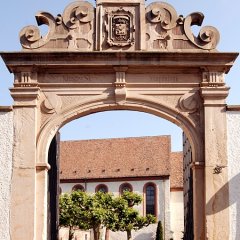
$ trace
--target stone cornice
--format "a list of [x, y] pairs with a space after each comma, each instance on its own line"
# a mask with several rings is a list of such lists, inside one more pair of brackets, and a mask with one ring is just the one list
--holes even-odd
[[173, 68], [176, 73], [178, 69], [180, 74], [183, 69], [199, 71], [215, 71], [228, 73], [239, 53], [231, 52], [232, 53], [226, 52], [222, 53], [216, 52], [163, 52], [145, 52], [141, 51], [127, 52], [36, 52], [21, 52], [0, 52], [0, 54], [8, 68], [10, 72], [32, 71], [36, 72], [47, 71], [53, 71], [60, 74], [64, 66], [64, 73], [80, 70], [80, 72], [86, 71], [90, 72], [95, 69], [101, 69], [106, 72], [110, 71], [113, 72], [113, 66], [128, 66], [128, 72], [135, 71], [138, 66], [141, 66], [141, 69], [137, 69], [137, 72], [145, 71], [151, 67], [151, 71], [166, 71], [166, 68], [170, 69]]
[[61, 178], [60, 181], [60, 183], [70, 183], [87, 182], [99, 182], [99, 181], [103, 182], [107, 182], [130, 181], [138, 181], [149, 180], [147, 181], [154, 180], [160, 180], [169, 179], [169, 175], [159, 175], [155, 176], [150, 176], [132, 177], [116, 177], [110, 178], [112, 177], [106, 178], [86, 178], [66, 179]]

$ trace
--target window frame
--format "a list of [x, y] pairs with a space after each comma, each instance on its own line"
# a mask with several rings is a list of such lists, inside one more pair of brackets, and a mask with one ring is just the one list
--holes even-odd
[[108, 193], [108, 186], [104, 184], [98, 184], [95, 188], [95, 193], [98, 192], [100, 188], [105, 188], [106, 190], [105, 194], [106, 193]]
[[78, 191], [79, 190], [85, 192], [85, 188], [84, 187], [82, 184], [76, 184], [72, 187], [72, 191]]
[[157, 185], [153, 182], [149, 182], [145, 183], [145, 184], [143, 188], [144, 199], [143, 204], [144, 212], [144, 216], [148, 215], [147, 214], [147, 188], [150, 187], [150, 186], [154, 188], [154, 214], [152, 214], [156, 217], [157, 217], [159, 213], [158, 212], [158, 200]]
[[130, 192], [133, 192], [133, 188], [131, 184], [127, 182], [122, 183], [119, 187], [119, 192], [121, 196], [123, 193], [123, 189], [126, 185], [130, 190]]

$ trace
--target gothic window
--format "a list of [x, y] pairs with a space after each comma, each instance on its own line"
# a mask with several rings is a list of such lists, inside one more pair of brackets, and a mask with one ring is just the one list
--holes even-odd
[[123, 183], [122, 185], [121, 183], [119, 190], [120, 194], [123, 194], [125, 190], [126, 191], [132, 192], [133, 190], [132, 185], [128, 183]]
[[72, 191], [84, 191], [85, 190], [83, 186], [81, 184], [77, 184], [73, 186]]
[[104, 184], [100, 184], [99, 186], [98, 184], [95, 190], [95, 192], [99, 192], [100, 191], [106, 193], [108, 192], [108, 187]]
[[148, 183], [144, 186], [145, 200], [145, 211], [146, 215], [148, 214], [157, 215], [156, 210], [156, 185], [152, 183]]

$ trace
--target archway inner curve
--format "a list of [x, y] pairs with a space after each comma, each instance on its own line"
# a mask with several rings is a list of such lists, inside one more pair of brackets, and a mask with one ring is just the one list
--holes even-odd
[[192, 147], [193, 161], [199, 161], [201, 154], [199, 147], [199, 143], [201, 143], [201, 138], [192, 123], [191, 119], [188, 118], [181, 113], [174, 110], [165, 106], [158, 105], [154, 103], [149, 104], [136, 102], [134, 103], [127, 103], [123, 105], [119, 105], [99, 102], [101, 103], [94, 103], [94, 107], [91, 103], [84, 106], [79, 106], [73, 109], [72, 108], [68, 111], [65, 111], [64, 114], [59, 114], [54, 116], [43, 127], [40, 132], [37, 145], [38, 153], [38, 163], [46, 163], [47, 159], [47, 155], [49, 146], [52, 139], [55, 135], [63, 126], [72, 121], [79, 118], [95, 113], [116, 110], [127, 110], [141, 112], [151, 114], [171, 122], [181, 128], [186, 135]]
[[[169, 121], [163, 120], [158, 116], [137, 111], [127, 111], [126, 114], [124, 110], [116, 110], [114, 111], [107, 111], [94, 113], [90, 115], [87, 115], [83, 117], [80, 117], [80, 119], [76, 119], [76, 124], [73, 124], [74, 121], [69, 122], [63, 126], [60, 130], [61, 137], [61, 141], [64, 141], [63, 145], [64, 144], [71, 145], [71, 141], [75, 145], [77, 141], [78, 142], [84, 145], [88, 142], [88, 143], [95, 142], [97, 138], [91, 138], [91, 136], [87, 138], [84, 137], [84, 139], [82, 142], [82, 136], [81, 136], [84, 131], [83, 126], [82, 124], [77, 124], [78, 120], [79, 122], [83, 121], [90, 126], [89, 129], [93, 128], [94, 123], [98, 126], [98, 121], [102, 122], [104, 118], [108, 123], [113, 121], [116, 120], [116, 117], [112, 119], [110, 117], [114, 115], [114, 114], [118, 116], [119, 117], [123, 115], [125, 118], [128, 114], [129, 118], [127, 122], [122, 122], [122, 124], [133, 121], [139, 121], [141, 117], [145, 117], [145, 121], [143, 121], [142, 120], [142, 127], [145, 127], [144, 126], [143, 122], [146, 124], [148, 123], [150, 124], [154, 124], [158, 123], [158, 127], [156, 127], [156, 132], [154, 136], [166, 135], [164, 136], [169, 135], [172, 137], [169, 139], [173, 139], [172, 132], [167, 134], [164, 130], [164, 128], [167, 124], [166, 123], [165, 126], [160, 125], [165, 123], [163, 122], [168, 122], [169, 125], [176, 131], [178, 127], [180, 134], [178, 135], [179, 145], [183, 144], [182, 143], [182, 140], [181, 131], [179, 127], [175, 126], [171, 123]], [[80, 171], [79, 170], [79, 166], [84, 166], [80, 169], [85, 169], [85, 164], [80, 161], [80, 163], [78, 162], [81, 155], [85, 155], [86, 159], [86, 160], [89, 159], [92, 163], [94, 159], [91, 154], [88, 158], [85, 154], [85, 151], [90, 152], [94, 151], [94, 147], [92, 150], [90, 148], [86, 148], [87, 150], [84, 148], [80, 147], [78, 148], [81, 149], [76, 151], [76, 146], [69, 152], [68, 152], [64, 150], [62, 151], [67, 153], [64, 154], [70, 156], [75, 156], [76, 162], [71, 166], [67, 160], [65, 166], [70, 166], [61, 168], [61, 176], [65, 179], [62, 175], [66, 173], [65, 168], [69, 173], [71, 172], [75, 172], [74, 176], [75, 175], [80, 177], [78, 178], [84, 178], [85, 175]], [[64, 134], [62, 134], [62, 130], [67, 127], [71, 123], [74, 127], [75, 125], [74, 132], [78, 132], [78, 134], [76, 134], [81, 139], [75, 138], [71, 139], [73, 138], [66, 139], [64, 138]], [[62, 184], [67, 186], [64, 186], [60, 185], [63, 190], [63, 192], [68, 192], [68, 186], [72, 183], [68, 182], [68, 183], [63, 182]], [[98, 146], [99, 150], [96, 154], [96, 158], [102, 159], [100, 158], [101, 154], [99, 153], [106, 150], [106, 148], [99, 148], [99, 144]], [[157, 216], [157, 212], [163, 211], [161, 207], [157, 207], [157, 201], [155, 206], [154, 209], [156, 209], [155, 213]], [[88, 185], [89, 186], [85, 188], [89, 190], [90, 192], [94, 183], [84, 183]], [[106, 172], [104, 171], [104, 175], [109, 174], [109, 170], [103, 166], [100, 167], [101, 171], [99, 172], [103, 171], [103, 169], [107, 169]], [[113, 128], [109, 126], [108, 128], [104, 128], [105, 131], [112, 131]], [[146, 148], [144, 144], [142, 148], [145, 149], [147, 153], [152, 148]], [[159, 145], [159, 149], [165, 149], [161, 144], [159, 141], [158, 147]], [[107, 134], [102, 137], [99, 132], [100, 138], [98, 139], [104, 138], [104, 140], [106, 140], [106, 136]], [[175, 189], [174, 191], [176, 192], [170, 194], [181, 194], [181, 193], [179, 189], [177, 193]], [[146, 204], [146, 198], [143, 202], [143, 210]], [[126, 138], [131, 137], [131, 138], [136, 137], [131, 135], [132, 136], [121, 136]], [[93, 168], [90, 168], [88, 162], [88, 168], [91, 169], [92, 174], [94, 172]], [[136, 185], [132, 185], [134, 186], [133, 188], [135, 192], [136, 190]], [[164, 160], [165, 159], [159, 158], [159, 162], [160, 162]], [[102, 128], [107, 126], [103, 125], [99, 124]], [[119, 168], [121, 169], [121, 173], [123, 169], [120, 165]], [[134, 168], [134, 171], [136, 172], [138, 168]], [[180, 214], [183, 220], [183, 213], [182, 213]], [[64, 149], [66, 148], [62, 148], [62, 142], [61, 145], [60, 149]], [[140, 135], [138, 136], [143, 136], [140, 130]], [[172, 149], [172, 153], [177, 151]], [[163, 131], [158, 130], [157, 132], [157, 128], [159, 128]], [[62, 237], [63, 232], [61, 231], [60, 233]], [[182, 151], [182, 146], [181, 149], [177, 150], [178, 151]], [[162, 197], [158, 198], [160, 199], [162, 203]], [[122, 117], [119, 121], [123, 121]], [[155, 139], [151, 137], [147, 139]], [[105, 117], [105, 118], [102, 116], [107, 116], [110, 118]], [[151, 119], [156, 119], [155, 122]], [[146, 127], [146, 129], [150, 129], [147, 126]], [[129, 147], [129, 151], [131, 149], [130, 145]], [[151, 171], [148, 170], [150, 175]], [[86, 121], [82, 120], [86, 118]], [[151, 134], [147, 136], [153, 136]], [[97, 141], [98, 145], [100, 141]], [[112, 192], [111, 188], [110, 186], [110, 191]], [[147, 166], [151, 168], [151, 163], [150, 166]], [[89, 170], [88, 170], [84, 172], [91, 171]], [[109, 137], [112, 138], [112, 135]], [[123, 157], [122, 155], [123, 159], [126, 159]], [[95, 159], [96, 163], [97, 159]], [[161, 164], [159, 163], [159, 167]], [[183, 206], [183, 202], [182, 200], [182, 204]], [[179, 231], [180, 233], [183, 231]], [[95, 119], [95, 121], [92, 120]], [[118, 135], [117, 138], [119, 138]], [[128, 169], [130, 169], [129, 166]], [[77, 180], [80, 181], [80, 179]], [[159, 192], [162, 193], [162, 191]], [[172, 201], [171, 204], [173, 204]], [[69, 127], [68, 130], [70, 129]], [[86, 140], [88, 141], [83, 141]], [[157, 190], [156, 193], [157, 195]], [[158, 199], [157, 197], [156, 200]]]

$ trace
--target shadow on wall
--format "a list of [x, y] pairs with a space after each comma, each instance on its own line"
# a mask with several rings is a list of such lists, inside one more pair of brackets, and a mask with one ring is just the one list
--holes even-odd
[[154, 240], [155, 239], [155, 235], [152, 233], [143, 233], [138, 235], [133, 239], [136, 240]]
[[[237, 212], [233, 213], [230, 212], [235, 219], [235, 221], [231, 221], [231, 224], [236, 224], [235, 228], [232, 227], [234, 226], [230, 226], [230, 232], [232, 229], [236, 229], [236, 233], [234, 235], [232, 240], [240, 240], [240, 173], [234, 177], [219, 190], [210, 200], [207, 204], [206, 209], [206, 211], [207, 215], [211, 215], [220, 212], [234, 204], [236, 205], [236, 211]], [[228, 188], [230, 192], [229, 203], [228, 205], [225, 201], [220, 201], [225, 197], [228, 190]], [[221, 233], [220, 231], [219, 236], [220, 238]], [[215, 202], [216, 204], [213, 203]]]

